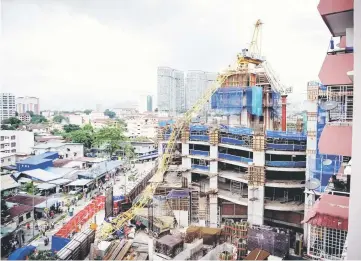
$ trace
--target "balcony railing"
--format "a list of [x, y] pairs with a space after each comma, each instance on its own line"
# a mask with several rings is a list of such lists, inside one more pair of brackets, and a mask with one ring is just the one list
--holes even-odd
[[306, 161], [296, 161], [298, 162], [290, 161], [266, 161], [266, 164], [264, 165], [271, 167], [277, 167], [294, 168], [305, 168], [306, 166]]
[[229, 144], [234, 145], [245, 145], [245, 141], [243, 140], [239, 140], [235, 138], [221, 137], [221, 143]]
[[207, 157], [209, 156], [209, 152], [208, 151], [196, 150], [190, 150], [190, 155], [198, 155], [202, 156]]
[[190, 135], [190, 140], [193, 141], [209, 141], [209, 136], [207, 135]]
[[236, 161], [245, 163], [249, 163], [253, 161], [252, 159], [244, 157], [232, 155], [223, 153], [219, 153], [218, 156], [219, 158], [227, 160]]
[[267, 149], [272, 149], [280, 151], [305, 151], [306, 149], [306, 145], [287, 144], [267, 144]]
[[191, 165], [192, 169], [197, 169], [205, 171], [209, 171], [209, 166], [201, 165], [193, 164]]

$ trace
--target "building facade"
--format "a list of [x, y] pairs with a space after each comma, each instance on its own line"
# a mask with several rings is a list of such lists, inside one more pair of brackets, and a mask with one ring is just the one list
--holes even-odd
[[[350, 174], [345, 171], [351, 163], [352, 149], [352, 132], [354, 109], [354, 86], [353, 81], [354, 59], [354, 26], [353, 22], [354, 12], [354, 1], [350, 0], [340, 1], [319, 0], [318, 11], [331, 33], [332, 39], [324, 61], [319, 73], [320, 82], [308, 82], [307, 91], [307, 161], [306, 180], [312, 181], [318, 187], [306, 188], [305, 217], [305, 233], [307, 241], [307, 254], [314, 259], [338, 260], [342, 259], [347, 245], [348, 225], [348, 210], [350, 186], [352, 182]], [[339, 40], [339, 44], [335, 46], [334, 41]]]
[[147, 112], [152, 112], [153, 110], [153, 99], [151, 95], [148, 95], [147, 98]]
[[185, 100], [184, 72], [180, 71], [167, 67], [158, 67], [157, 74], [157, 97], [158, 111], [167, 112], [172, 115], [176, 115], [177, 113], [181, 113], [185, 111], [186, 107]]
[[80, 143], [69, 143], [53, 142], [49, 142], [47, 143], [43, 143], [32, 147], [33, 152], [36, 156], [37, 155], [43, 154], [47, 152], [57, 152], [59, 156], [59, 158], [64, 159], [74, 159], [79, 158], [84, 156], [84, 145]]
[[16, 108], [15, 103], [15, 97], [13, 94], [9, 93], [1, 93], [0, 102], [0, 122], [11, 117], [15, 117]]
[[26, 97], [17, 97], [16, 100], [16, 110], [19, 114], [21, 113], [25, 113], [29, 111], [31, 111], [35, 114], [40, 114], [39, 99], [40, 98], [34, 97], [24, 96]]
[[[186, 109], [188, 110], [195, 104], [197, 100], [204, 96], [206, 90], [212, 86], [215, 82], [217, 78], [217, 73], [213, 73], [201, 71], [188, 71], [186, 76], [185, 93], [186, 105]], [[210, 104], [206, 104], [204, 110], [205, 112], [209, 111], [210, 107]]]
[[33, 151], [31, 149], [34, 145], [34, 134], [35, 133], [26, 131], [8, 130], [1, 130], [0, 133], [0, 152], [3, 153], [22, 153], [29, 154]]
[[17, 118], [23, 122], [24, 123], [30, 123], [31, 119], [31, 117], [29, 113], [19, 113], [17, 117]]

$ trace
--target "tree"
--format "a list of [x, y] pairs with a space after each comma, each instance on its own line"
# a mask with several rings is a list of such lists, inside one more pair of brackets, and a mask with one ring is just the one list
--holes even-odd
[[16, 128], [15, 127], [10, 125], [6, 125], [2, 124], [1, 126], [1, 130], [16, 130]]
[[108, 116], [108, 117], [113, 119], [113, 117], [114, 119], [116, 115], [115, 112], [111, 111], [108, 109], [107, 108], [104, 112], [104, 115]]
[[68, 139], [75, 143], [80, 143], [84, 144], [84, 147], [87, 148], [91, 148], [93, 144], [94, 138], [94, 134], [93, 136], [92, 132], [85, 130], [81, 129], [79, 130], [73, 131], [67, 134]]
[[87, 116], [88, 115], [93, 111], [89, 109], [85, 109], [87, 110], [84, 110], [84, 112]]
[[124, 130], [126, 130], [127, 126], [126, 122], [122, 119], [118, 119], [116, 120], [117, 124], [117, 127], [119, 127], [123, 129]]
[[34, 112], [32, 111], [26, 111], [26, 113], [28, 113], [32, 118], [34, 116]]
[[80, 130], [80, 126], [75, 124], [66, 124], [68, 125], [64, 125], [63, 128], [66, 133], [69, 133], [73, 131]]
[[49, 121], [42, 115], [39, 115], [33, 114], [31, 117], [31, 123], [37, 124], [40, 123], [45, 123]]
[[59, 257], [50, 250], [39, 250], [31, 254], [28, 258], [30, 260], [59, 260]]
[[134, 138], [133, 137], [132, 141], [141, 142], [145, 142], [149, 141], [149, 138], [145, 136], [138, 136]]
[[61, 123], [63, 120], [68, 122], [68, 118], [67, 118], [62, 115], [57, 115], [53, 117], [53, 121], [57, 123]]
[[104, 127], [96, 132], [95, 135], [94, 139], [94, 143], [99, 146], [105, 146], [105, 147], [108, 152], [111, 157], [115, 151], [121, 148], [121, 143], [127, 140], [126, 136], [124, 135], [123, 130], [115, 127]]
[[26, 183], [25, 188], [26, 192], [29, 194], [34, 195], [35, 189], [33, 182], [28, 182], [30, 183]]
[[5, 200], [2, 197], [1, 199], [1, 218], [2, 222], [1, 222], [3, 225], [3, 221], [7, 218], [5, 217], [9, 216], [9, 211], [8, 211], [9, 209], [7, 205], [6, 204]]
[[[11, 117], [7, 119], [4, 119], [2, 122], [2, 129], [14, 130], [18, 128], [21, 125], [22, 121], [15, 117]], [[3, 125], [4, 125], [11, 125], [4, 128], [3, 127]]]

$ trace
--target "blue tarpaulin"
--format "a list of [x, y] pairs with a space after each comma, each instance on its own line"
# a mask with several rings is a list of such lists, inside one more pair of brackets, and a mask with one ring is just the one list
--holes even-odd
[[160, 127], [165, 127], [167, 125], [171, 125], [175, 122], [172, 120], [166, 120], [164, 121], [159, 121], [158, 124]]
[[167, 198], [167, 199], [171, 199], [184, 198], [189, 197], [189, 192], [191, 192], [187, 189], [177, 190], [173, 189], [168, 193]]
[[209, 136], [207, 135], [192, 135], [191, 133], [190, 138], [190, 140], [195, 141], [209, 141]]
[[209, 170], [209, 166], [200, 165], [194, 164], [192, 164], [191, 167], [193, 169], [198, 169], [208, 171]]
[[212, 95], [211, 102], [211, 108], [214, 109], [219, 110], [224, 114], [228, 115], [241, 113], [243, 106], [243, 96], [244, 88], [242, 87], [223, 87], [225, 88], [220, 88]]
[[234, 145], [245, 145], [245, 141], [243, 140], [239, 140], [235, 138], [221, 137], [221, 143], [229, 144]]
[[28, 256], [34, 252], [36, 248], [35, 246], [29, 245], [24, 247], [16, 249], [14, 252], [12, 252], [8, 258], [8, 260], [25, 260], [27, 256]]
[[275, 131], [271, 131], [267, 130], [266, 133], [267, 138], [276, 138], [281, 139], [296, 140], [300, 141], [301, 140], [307, 140], [307, 136], [305, 134], [296, 132], [291, 132]]
[[247, 163], [252, 162], [253, 160], [249, 158], [238, 156], [233, 155], [224, 153], [219, 153], [219, 158], [227, 160], [236, 161]]
[[253, 133], [253, 129], [249, 128], [231, 127], [230, 127], [226, 125], [219, 125], [221, 126], [221, 130], [222, 132], [226, 132], [231, 134], [240, 135], [252, 135]]
[[121, 201], [125, 199], [124, 195], [119, 195], [117, 196], [113, 196], [113, 200], [114, 202], [119, 201]]
[[65, 247], [70, 241], [70, 239], [57, 236], [53, 235], [52, 238], [51, 249], [54, 253], [54, 251], [58, 251]]
[[195, 150], [190, 150], [190, 155], [196, 155], [205, 156], [205, 157], [209, 156], [209, 151]]
[[258, 116], [262, 116], [263, 114], [263, 105], [262, 107], [263, 101], [263, 92], [262, 87], [252, 87], [252, 114]]
[[190, 125], [190, 131], [206, 131], [208, 130], [208, 126], [200, 125]]

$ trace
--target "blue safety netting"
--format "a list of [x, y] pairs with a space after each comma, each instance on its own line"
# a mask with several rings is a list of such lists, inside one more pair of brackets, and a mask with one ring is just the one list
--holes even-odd
[[273, 167], [278, 167], [295, 168], [305, 168], [306, 166], [306, 161], [296, 161], [298, 162], [290, 161], [266, 161], [266, 166]]
[[177, 189], [173, 189], [168, 193], [167, 198], [168, 199], [176, 199], [189, 197], [189, 193], [190, 193], [189, 189], [184, 189], [178, 190], [180, 189], [175, 190]]
[[165, 127], [166, 125], [170, 125], [174, 124], [174, 121], [172, 120], [166, 120], [162, 121], [159, 121], [158, 124], [160, 127]]
[[196, 169], [208, 171], [209, 170], [209, 166], [200, 165], [194, 164], [191, 165], [192, 169]]
[[230, 127], [226, 125], [220, 125], [221, 129], [221, 131], [226, 132], [230, 134], [241, 135], [253, 135], [253, 129], [249, 128], [248, 128]]
[[273, 91], [272, 92], [272, 100], [273, 104], [272, 109], [272, 116], [275, 118], [279, 118], [281, 114], [281, 107], [280, 100], [281, 98], [280, 93]]
[[245, 145], [245, 141], [244, 140], [240, 140], [235, 138], [223, 137], [221, 137], [221, 143], [229, 144], [234, 145]]
[[253, 114], [251, 115], [262, 116], [263, 114], [263, 91], [262, 87], [254, 86], [252, 87], [250, 87], [246, 88], [246, 99], [247, 109], [248, 113]]
[[194, 155], [207, 156], [205, 157], [209, 156], [209, 152], [208, 151], [196, 150], [190, 150], [190, 155]]
[[208, 130], [208, 126], [202, 125], [190, 125], [190, 131], [206, 131]]
[[252, 159], [244, 157], [238, 156], [233, 155], [224, 153], [219, 153], [218, 157], [222, 159], [228, 160], [241, 162], [248, 163], [253, 161]]
[[27, 259], [26, 257], [33, 253], [35, 251], [36, 247], [32, 245], [29, 245], [24, 247], [16, 249], [14, 252], [12, 252], [8, 258], [8, 260], [23, 260]]
[[189, 139], [193, 141], [209, 141], [209, 136], [207, 135], [197, 135], [191, 134]]
[[117, 196], [113, 196], [113, 201], [115, 202], [120, 201], [122, 201], [126, 198], [125, 197], [124, 195], [119, 195]]
[[267, 145], [267, 149], [272, 149], [282, 151], [305, 151], [306, 149], [306, 145], [292, 144], [274, 144], [268, 143]]
[[266, 134], [267, 138], [274, 138], [291, 140], [295, 140], [299, 141], [303, 140], [307, 140], [307, 136], [305, 134], [296, 132], [292, 132], [274, 131], [266, 131]]
[[225, 88], [220, 88], [212, 95], [211, 102], [211, 108], [214, 109], [221, 111], [224, 114], [239, 114], [242, 112], [243, 104], [243, 94], [244, 88], [240, 87], [223, 87]]

